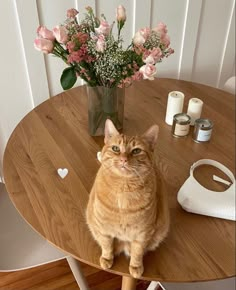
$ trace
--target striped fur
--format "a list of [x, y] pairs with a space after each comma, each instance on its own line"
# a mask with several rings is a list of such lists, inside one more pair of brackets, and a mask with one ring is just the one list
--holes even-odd
[[[143, 256], [146, 251], [155, 249], [166, 236], [168, 232], [169, 224], [169, 215], [167, 202], [162, 189], [161, 179], [155, 167], [153, 159], [153, 150], [157, 139], [158, 131], [158, 125], [152, 126], [144, 135], [131, 137], [118, 133], [111, 121], [107, 121], [106, 125], [105, 142], [102, 152], [102, 157], [101, 166], [98, 172], [91, 192], [87, 209], [87, 223], [95, 239], [101, 247], [102, 251], [100, 262], [102, 268], [106, 269], [112, 267], [114, 255], [123, 251], [130, 256], [130, 264], [129, 269], [132, 276], [139, 278], [143, 272]], [[135, 148], [140, 150], [133, 151]]]

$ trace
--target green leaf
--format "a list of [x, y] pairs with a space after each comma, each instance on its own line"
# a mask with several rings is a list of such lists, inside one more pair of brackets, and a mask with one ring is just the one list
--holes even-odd
[[61, 85], [64, 90], [68, 90], [68, 89], [72, 88], [75, 83], [77, 79], [76, 73], [74, 67], [71, 67], [64, 69], [64, 71], [63, 71], [60, 79]]

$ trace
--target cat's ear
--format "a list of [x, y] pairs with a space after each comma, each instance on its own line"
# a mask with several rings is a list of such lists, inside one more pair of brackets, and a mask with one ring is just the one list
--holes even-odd
[[154, 125], [150, 127], [142, 136], [142, 137], [149, 145], [151, 150], [153, 151], [155, 147], [158, 137], [159, 131], [159, 127], [158, 125]]
[[110, 119], [107, 119], [105, 123], [105, 140], [104, 138], [105, 145], [111, 137], [117, 135], [119, 135], [119, 133], [115, 127], [113, 123]]

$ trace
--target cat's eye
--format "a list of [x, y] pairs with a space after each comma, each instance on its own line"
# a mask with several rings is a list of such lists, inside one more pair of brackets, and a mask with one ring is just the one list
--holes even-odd
[[120, 148], [117, 146], [112, 146], [112, 150], [117, 153], [121, 152], [120, 151]]
[[141, 151], [141, 149], [140, 148], [136, 148], [132, 150], [132, 154], [135, 155], [140, 153]]

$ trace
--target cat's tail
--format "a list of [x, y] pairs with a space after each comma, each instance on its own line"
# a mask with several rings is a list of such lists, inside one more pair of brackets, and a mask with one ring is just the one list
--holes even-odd
[[123, 251], [126, 256], [130, 256], [130, 242], [118, 240], [119, 239], [115, 239], [114, 242], [114, 252], [115, 256], [120, 255]]

